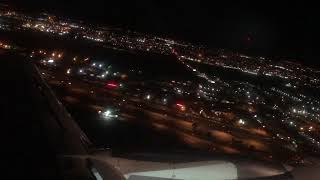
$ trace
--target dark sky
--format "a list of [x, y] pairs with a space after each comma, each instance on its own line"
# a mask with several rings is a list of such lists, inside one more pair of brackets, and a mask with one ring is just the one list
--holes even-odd
[[265, 55], [275, 55], [284, 56], [301, 59], [304, 63], [320, 65], [319, 56], [316, 52], [315, 42], [315, 37], [318, 33], [319, 20], [315, 4], [309, 4], [302, 1], [298, 2], [290, 1], [273, 2], [269, 1], [264, 2], [258, 1], [209, 1], [211, 2], [197, 0], [191, 1], [157, 1], [147, 0], [133, 1], [115, 0], [111, 1], [107, 0], [98, 0], [82, 1], [78, 0], [60, 1], [47, 0], [39, 1], [34, 0], [22, 1], [9, 1], [16, 7], [26, 7], [32, 10], [38, 10], [45, 9], [55, 13], [99, 23], [114, 25], [123, 27], [139, 31], [169, 36], [174, 38], [203, 43], [212, 47], [239, 50], [243, 50], [250, 53]]

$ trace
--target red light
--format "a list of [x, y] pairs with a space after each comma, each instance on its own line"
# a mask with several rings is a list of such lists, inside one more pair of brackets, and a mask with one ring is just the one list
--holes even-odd
[[172, 49], [172, 53], [175, 55], [178, 55], [177, 51], [174, 49]]
[[184, 107], [182, 104], [178, 103], [176, 105], [180, 107]]
[[183, 104], [179, 103], [176, 103], [176, 104], [179, 108], [181, 111], [185, 111], [186, 109], [186, 108]]
[[106, 84], [106, 87], [109, 88], [113, 89], [118, 88], [118, 84], [113, 82], [110, 82]]
[[117, 85], [115, 84], [110, 83], [106, 85], [109, 85], [107, 86], [113, 87], [117, 87]]

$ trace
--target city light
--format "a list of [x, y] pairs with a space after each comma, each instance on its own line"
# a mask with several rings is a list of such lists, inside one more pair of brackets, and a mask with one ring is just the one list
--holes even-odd
[[119, 87], [119, 85], [118, 84], [113, 82], [110, 82], [106, 84], [106, 87], [110, 89], [115, 89]]
[[100, 111], [100, 113], [101, 113], [103, 118], [107, 120], [112, 120], [110, 119], [118, 118], [118, 115], [114, 113], [116, 112], [110, 109], [108, 109], [103, 112]]
[[[80, 48], [66, 47], [69, 43], [59, 45], [51, 49], [45, 46], [32, 49], [28, 46], [15, 51], [16, 46], [12, 44], [0, 43], [1, 50], [24, 54], [39, 70], [45, 80], [54, 91], [58, 88], [57, 95], [61, 103], [68, 102], [67, 106], [78, 103], [79, 107], [87, 107], [98, 113], [99, 119], [109, 120], [120, 116], [129, 120], [135, 119], [142, 114], [147, 118], [140, 118], [155, 126], [183, 132], [186, 136], [185, 142], [198, 143], [195, 139], [206, 140], [200, 146], [210, 150], [216, 143], [220, 147], [214, 147], [218, 152], [231, 149], [240, 154], [246, 154], [250, 151], [256, 151], [259, 157], [265, 160], [266, 154], [275, 154], [277, 146], [289, 151], [288, 155], [301, 153], [306, 149], [320, 149], [320, 135], [318, 126], [320, 122], [320, 99], [311, 93], [320, 87], [320, 71], [284, 57], [280, 60], [241, 54], [235, 51], [227, 50], [215, 50], [208, 47], [177, 40], [172, 40], [153, 35], [99, 26], [92, 26], [73, 20], [60, 17], [51, 18], [35, 17], [22, 14], [13, 16], [0, 13], [3, 18], [0, 25], [0, 29], [5, 28], [4, 24], [13, 24], [14, 32], [34, 32], [62, 40], [77, 39], [76, 42], [87, 43], [92, 48], [82, 52]], [[134, 58], [143, 58], [148, 57], [161, 57], [159, 61], [142, 60], [143, 64], [129, 61]], [[119, 115], [120, 110], [113, 108], [104, 109], [105, 105], [117, 107], [126, 113]], [[179, 63], [180, 67], [173, 66], [172, 62]], [[171, 63], [166, 61], [167, 57], [172, 58]], [[114, 61], [118, 59], [125, 59], [119, 63]], [[291, 148], [296, 144], [298, 149]], [[99, 53], [105, 50], [109, 53]], [[113, 56], [119, 56], [112, 61]], [[199, 144], [189, 144], [193, 147]], [[9, 47], [13, 49], [4, 50]]]
[[151, 96], [148, 94], [146, 97], [147, 100], [150, 100]]
[[244, 125], [245, 123], [245, 121], [241, 119], [240, 118], [238, 122], [240, 125]]
[[179, 108], [179, 110], [183, 111], [187, 110], [186, 109], [185, 105], [184, 105], [180, 103], [176, 103], [176, 104]]
[[162, 100], [164, 104], [167, 104], [167, 99], [166, 98], [162, 98], [164, 99]]

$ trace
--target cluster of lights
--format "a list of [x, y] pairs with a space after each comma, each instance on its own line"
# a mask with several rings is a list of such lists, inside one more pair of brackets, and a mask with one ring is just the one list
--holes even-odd
[[181, 104], [182, 103], [177, 103], [176, 106], [180, 109], [178, 110], [185, 111], [186, 109], [185, 105]]
[[105, 40], [100, 37], [84, 36], [83, 37], [83, 38], [91, 40], [98, 42], [104, 42]]
[[241, 119], [239, 119], [238, 122], [239, 125], [245, 125], [245, 121]]
[[0, 42], [0, 48], [5, 49], [11, 49], [11, 45], [4, 43]]
[[295, 101], [300, 102], [303, 100], [299, 98], [298, 97], [292, 96], [290, 94], [275, 88], [276, 87], [272, 87], [271, 90], [285, 96], [290, 98]]
[[103, 111], [98, 111], [99, 114], [101, 114], [103, 118], [107, 120], [111, 120], [119, 117], [119, 116], [117, 113], [116, 115], [114, 111], [110, 109], [106, 109], [106, 110], [102, 112]]
[[[97, 31], [91, 31], [76, 24], [58, 23], [49, 24], [41, 21], [36, 23], [29, 22], [24, 24], [23, 27], [36, 29], [44, 32], [57, 33], [60, 35], [64, 35], [68, 34], [71, 28], [85, 30], [81, 33], [80, 37], [98, 42], [110, 42], [117, 47], [125, 47], [131, 49], [150, 51], [156, 51], [160, 48], [164, 54], [170, 52], [177, 56], [182, 63], [195, 74], [199, 77], [203, 78], [213, 86], [211, 87], [199, 86], [197, 97], [201, 95], [206, 97], [211, 96], [215, 96], [217, 92], [221, 91], [220, 85], [223, 83], [215, 78], [211, 78], [206, 74], [202, 73], [197, 69], [186, 63], [186, 61], [192, 61], [226, 68], [239, 70], [245, 73], [256, 75], [261, 73], [267, 76], [276, 76], [285, 79], [295, 79], [300, 80], [300, 77], [294, 77], [304, 69], [296, 67], [294, 71], [292, 67], [285, 64], [275, 65], [261, 57], [257, 58], [243, 55], [225, 54], [221, 54], [216, 57], [209, 56], [204, 53], [199, 53], [195, 50], [191, 50], [180, 54], [177, 52], [184, 47], [190, 47], [192, 46], [178, 44], [174, 41], [166, 40], [160, 40], [155, 38], [141, 37], [131, 37], [124, 35], [115, 36], [114, 35], [104, 39], [103, 33], [97, 33]], [[305, 95], [301, 94], [294, 96], [286, 92], [272, 87], [272, 91], [282, 95], [282, 102], [284, 102], [284, 97], [288, 97], [296, 102], [300, 102], [306, 99]], [[286, 120], [285, 122], [289, 127], [294, 127], [302, 132], [314, 131], [316, 127], [310, 126], [301, 126], [299, 123], [292, 120]], [[253, 89], [245, 88], [238, 88], [234, 93], [244, 95], [250, 100], [256, 100], [261, 99], [257, 96], [253, 97], [254, 91], [250, 91]], [[52, 53], [47, 53], [52, 56], [44, 63], [51, 64], [55, 64], [58, 58], [62, 58], [63, 54], [61, 53], [54, 52]], [[117, 117], [112, 110], [109, 109], [99, 113], [106, 119], [111, 119]], [[320, 116], [307, 112], [308, 108], [304, 110], [292, 109], [292, 113], [303, 115]], [[112, 89], [119, 88], [121, 84], [113, 82], [109, 82], [105, 84], [105, 86]], [[96, 76], [104, 79], [108, 74], [116, 76], [120, 73], [115, 72], [113, 73], [106, 71]], [[176, 87], [175, 92], [180, 95], [186, 92], [190, 94], [185, 88], [180, 88]], [[186, 111], [186, 106], [181, 103], [176, 103], [176, 108], [182, 111]], [[97, 63], [93, 63], [88, 66], [104, 69], [105, 65]], [[282, 106], [272, 103], [271, 105], [272, 109], [284, 112], [280, 107]], [[246, 122], [240, 118], [237, 123], [245, 126]], [[87, 69], [82, 67], [83, 68], [78, 69], [79, 73], [84, 74]], [[312, 107], [312, 111], [319, 111], [319, 108], [316, 107], [320, 102]], [[147, 100], [155, 99], [149, 94], [144, 98]], [[262, 125], [262, 121], [257, 118], [257, 115], [252, 116]], [[287, 83], [286, 86], [295, 88], [297, 86]], [[68, 68], [65, 74], [70, 74], [72, 69]], [[162, 102], [167, 105], [167, 99], [163, 97]], [[308, 137], [313, 143], [315, 142], [319, 144], [315, 139]], [[312, 78], [313, 81], [318, 82], [318, 78]], [[265, 91], [265, 94], [272, 96], [269, 92]], [[77, 56], [72, 59], [77, 62]], [[46, 54], [42, 50], [39, 54]], [[5, 45], [0, 44], [1, 47], [2, 45], [5, 49]], [[292, 115], [289, 111], [287, 115]], [[316, 101], [309, 100], [311, 103]], [[85, 60], [89, 60], [87, 57]]]

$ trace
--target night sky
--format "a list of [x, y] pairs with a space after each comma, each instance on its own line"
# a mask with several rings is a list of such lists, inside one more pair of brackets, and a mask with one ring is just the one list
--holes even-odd
[[106, 0], [74, 1], [55, 1], [51, 0], [41, 1], [32, 0], [24, 1], [15, 1], [8, 2], [14, 7], [19, 8], [24, 8], [35, 11], [47, 10], [50, 12], [74, 18], [86, 20], [97, 23], [116, 26], [138, 31], [151, 33], [169, 37], [203, 44], [215, 48], [222, 48], [244, 52], [256, 55], [279, 56], [297, 59], [306, 64], [316, 65], [320, 65], [319, 57], [315, 44], [316, 44], [315, 37], [318, 33], [319, 20], [316, 10], [317, 6], [300, 1], [300, 4], [293, 1], [270, 2], [264, 3], [260, 1], [222, 1], [211, 2], [189, 1], [154, 1], [148, 0], [132, 1], [116, 0], [112, 1]]

